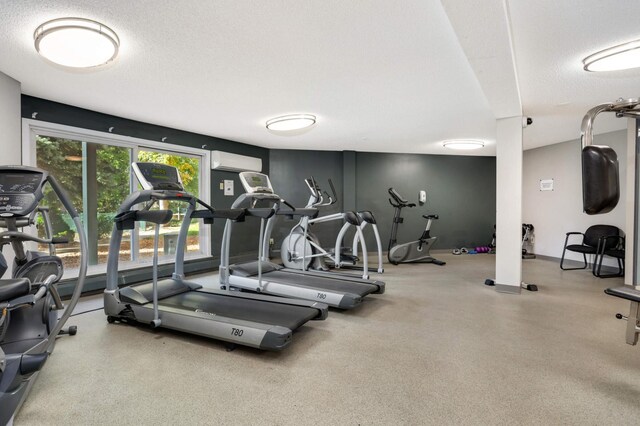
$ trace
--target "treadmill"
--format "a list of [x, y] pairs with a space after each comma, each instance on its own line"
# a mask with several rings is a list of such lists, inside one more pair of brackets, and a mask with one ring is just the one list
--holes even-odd
[[[108, 258], [104, 307], [109, 322], [133, 322], [149, 324], [153, 327], [162, 327], [266, 350], [281, 350], [290, 344], [293, 331], [310, 320], [324, 320], [328, 313], [327, 304], [246, 293], [203, 288], [201, 285], [184, 280], [184, 256], [189, 226], [192, 218], [203, 219], [205, 224], [211, 224], [215, 218], [223, 218], [229, 221], [243, 221], [245, 213], [242, 209], [216, 210], [191, 194], [185, 192], [177, 168], [161, 164], [137, 162], [132, 164], [132, 168], [143, 189], [133, 193], [122, 203], [115, 218]], [[136, 223], [141, 221], [156, 223], [156, 234], [154, 242], [154, 279], [151, 283], [119, 288], [118, 269], [120, 245], [124, 231], [134, 229]], [[175, 268], [172, 278], [157, 280], [157, 241], [160, 224], [168, 222], [174, 214], [169, 210], [151, 210], [161, 201], [180, 201], [188, 205], [180, 230], [176, 247]], [[136, 209], [139, 204], [144, 207]]]
[[[352, 277], [343, 277], [321, 272], [311, 271], [290, 270], [267, 260], [264, 253], [265, 225], [266, 221], [275, 215], [315, 217], [319, 211], [315, 208], [295, 208], [275, 194], [267, 175], [255, 172], [240, 172], [240, 179], [246, 191], [234, 201], [232, 208], [245, 208], [246, 215], [261, 218], [260, 239], [258, 245], [258, 261], [229, 265], [229, 257], [231, 237], [234, 221], [227, 219], [224, 231], [221, 251], [220, 282], [223, 289], [241, 289], [260, 293], [321, 302], [335, 308], [350, 309], [360, 305], [365, 296], [376, 293], [380, 294], [384, 292], [384, 282]], [[269, 207], [258, 207], [265, 204]]]

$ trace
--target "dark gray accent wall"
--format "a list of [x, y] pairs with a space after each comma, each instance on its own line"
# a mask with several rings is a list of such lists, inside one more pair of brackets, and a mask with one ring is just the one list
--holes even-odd
[[[326, 180], [332, 178], [338, 192], [339, 202], [330, 209], [321, 210], [322, 216], [347, 209], [372, 211], [376, 217], [383, 245], [383, 251], [387, 248], [394, 210], [388, 201], [388, 188], [393, 187], [407, 199], [418, 204], [418, 191], [427, 190], [427, 204], [403, 211], [404, 223], [399, 227], [398, 240], [402, 242], [420, 237], [426, 223], [421, 215], [435, 213], [441, 217], [432, 225], [432, 235], [439, 237], [434, 249], [451, 249], [457, 247], [471, 247], [490, 244], [495, 222], [495, 193], [496, 189], [495, 170], [495, 157], [457, 156], [375, 153], [280, 150], [271, 150], [270, 158], [272, 182], [277, 193], [297, 205], [305, 205], [309, 195], [302, 179], [313, 175], [323, 187], [327, 187]], [[332, 247], [341, 224], [337, 223], [316, 225], [312, 231], [320, 236], [323, 246]], [[279, 249], [281, 240], [291, 227], [292, 222], [287, 223], [280, 219], [280, 225], [274, 230], [275, 246]], [[372, 251], [376, 248], [372, 232], [366, 232], [368, 250]], [[353, 234], [349, 233], [345, 241], [348, 246]]]
[[[230, 250], [230, 256], [234, 262], [246, 257], [257, 258], [260, 221], [256, 218], [247, 217], [244, 222], [235, 223], [233, 227]], [[217, 209], [230, 208], [232, 204], [244, 191], [237, 172], [233, 172], [212, 170], [211, 175], [212, 189], [212, 206]], [[220, 257], [220, 251], [223, 232], [226, 221], [223, 219], [216, 219], [213, 225], [212, 232], [213, 243], [212, 250], [213, 257], [218, 261]], [[220, 189], [220, 185], [225, 180], [233, 180], [234, 184], [234, 196], [225, 196], [224, 191]], [[268, 169], [265, 170], [263, 161], [263, 172], [268, 173]]]
[[[457, 247], [470, 247], [490, 244], [495, 222], [496, 186], [495, 157], [459, 156], [372, 153], [357, 153], [356, 196], [358, 210], [371, 210], [375, 215], [385, 248], [388, 243], [394, 210], [389, 203], [388, 187], [393, 187], [408, 200], [417, 204], [415, 208], [403, 209], [404, 223], [399, 226], [398, 242], [418, 239], [427, 223], [422, 214], [438, 214], [440, 219], [433, 222], [431, 234], [439, 238], [434, 249], [451, 249]], [[418, 193], [421, 189], [427, 191], [427, 203], [423, 206], [418, 206]], [[373, 247], [372, 239], [367, 241], [369, 247]]]
[[357, 210], [356, 201], [356, 195], [357, 187], [356, 182], [357, 160], [357, 153], [354, 151], [343, 151], [343, 179], [342, 190], [344, 209], [348, 211], [353, 211]]
[[[338, 200], [334, 205], [322, 209], [321, 214], [326, 215], [343, 211], [343, 201], [341, 192], [343, 187], [343, 153], [330, 151], [273, 150], [272, 150], [270, 154], [270, 166], [271, 172], [270, 179], [276, 193], [295, 206], [305, 207], [311, 195], [303, 179], [313, 176], [323, 190], [331, 193], [327, 179], [332, 179], [338, 192]], [[332, 246], [343, 222], [336, 221], [312, 226], [311, 231], [318, 236], [324, 247]], [[275, 241], [274, 249], [279, 250], [283, 239], [298, 221], [298, 219], [291, 220], [280, 216], [272, 235]]]

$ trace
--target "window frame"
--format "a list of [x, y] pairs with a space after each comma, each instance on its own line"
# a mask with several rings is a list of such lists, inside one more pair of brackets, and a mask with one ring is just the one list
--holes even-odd
[[[201, 163], [199, 177], [199, 198], [206, 203], [210, 204], [211, 187], [210, 150], [195, 148], [145, 139], [86, 129], [55, 123], [23, 118], [22, 123], [22, 165], [37, 167], [36, 140], [37, 135], [69, 139], [91, 143], [116, 146], [131, 149], [133, 158], [137, 158], [139, 150], [200, 157]], [[201, 254], [190, 254], [187, 259], [204, 259], [212, 256], [212, 233], [211, 226], [203, 225], [200, 229], [200, 238]], [[129, 270], [148, 266], [148, 262], [136, 260], [122, 264], [121, 270]], [[99, 275], [106, 273], [106, 264], [91, 265], [88, 269], [88, 276]], [[162, 255], [159, 259], [159, 264], [173, 264], [174, 258], [163, 258]], [[67, 276], [66, 270], [64, 279], [77, 277], [77, 271], [71, 275]], [[135, 178], [131, 177], [132, 181], [131, 188], [135, 187]]]

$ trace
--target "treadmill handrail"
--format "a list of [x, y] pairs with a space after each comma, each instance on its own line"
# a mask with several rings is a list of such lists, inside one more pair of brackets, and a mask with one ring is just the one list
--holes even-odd
[[[196, 203], [203, 204], [196, 196], [184, 191], [162, 190], [141, 190], [130, 194], [123, 202], [115, 215], [119, 215], [134, 210], [134, 206], [151, 201], [164, 200], [181, 201], [189, 205], [184, 217], [178, 237], [175, 258], [175, 271], [174, 275], [183, 275], [184, 261], [184, 248], [186, 241], [191, 216], [195, 209]], [[123, 230], [118, 228], [116, 223], [114, 223], [109, 248], [107, 263], [106, 284], [105, 286], [107, 291], [116, 291], [118, 288], [118, 276], [119, 254], [123, 234]]]
[[131, 193], [120, 206], [117, 213], [120, 213], [130, 211], [132, 207], [138, 204], [156, 200], [164, 200], [188, 202], [195, 202], [200, 201], [193, 195], [184, 191], [176, 191], [170, 190], [166, 191], [152, 190], [142, 190]]

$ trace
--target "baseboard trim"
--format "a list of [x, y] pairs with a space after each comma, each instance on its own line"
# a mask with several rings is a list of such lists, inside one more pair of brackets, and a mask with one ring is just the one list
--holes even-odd
[[[564, 261], [564, 265], [571, 268], [576, 267], [584, 266], [584, 262], [575, 260], [565, 259]], [[543, 255], [536, 255], [538, 259], [552, 261], [560, 264], [561, 258], [551, 256]], [[602, 268], [602, 272], [606, 274], [617, 272], [618, 268], [614, 266], [604, 265], [603, 263]], [[591, 271], [593, 267], [593, 263], [588, 262], [586, 270]]]

